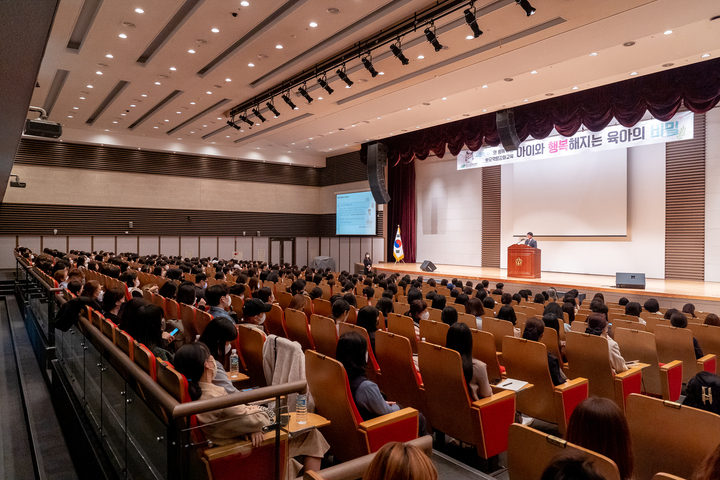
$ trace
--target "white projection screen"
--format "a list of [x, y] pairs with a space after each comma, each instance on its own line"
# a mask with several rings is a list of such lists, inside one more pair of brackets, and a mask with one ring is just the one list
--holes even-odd
[[627, 149], [615, 149], [586, 154], [534, 161], [515, 163], [513, 169], [514, 175], [513, 194], [514, 208], [513, 235], [524, 235], [531, 231], [535, 236], [592, 237], [627, 236]]

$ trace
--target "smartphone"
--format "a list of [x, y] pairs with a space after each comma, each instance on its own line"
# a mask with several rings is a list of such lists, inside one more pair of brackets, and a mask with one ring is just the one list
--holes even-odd
[[169, 334], [172, 336], [174, 336], [179, 330], [180, 329], [176, 328]]

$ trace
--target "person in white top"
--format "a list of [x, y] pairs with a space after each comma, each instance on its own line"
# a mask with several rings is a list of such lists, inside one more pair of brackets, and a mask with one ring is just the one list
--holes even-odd
[[608, 336], [608, 323], [604, 314], [592, 314], [588, 316], [587, 323], [586, 333], [600, 336], [606, 339], [608, 343], [609, 357], [611, 366], [613, 369], [614, 373], [620, 373], [629, 370], [624, 359], [621, 354], [618, 344], [613, 339]]

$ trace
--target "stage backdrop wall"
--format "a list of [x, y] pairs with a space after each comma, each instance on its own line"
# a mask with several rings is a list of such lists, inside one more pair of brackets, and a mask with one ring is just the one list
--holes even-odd
[[720, 108], [715, 108], [706, 114], [706, 161], [705, 166], [706, 170], [705, 213], [705, 281], [720, 282]]
[[[542, 270], [547, 271], [612, 275], [619, 271], [645, 273], [648, 278], [664, 278], [664, 266], [665, 244], [664, 236], [665, 220], [665, 144], [628, 148], [627, 157], [627, 237], [611, 238], [537, 238], [539, 247], [542, 251]], [[513, 164], [502, 165], [502, 243], [501, 268], [507, 268], [506, 246], [517, 242], [518, 238], [513, 236], [513, 225], [517, 210], [523, 207], [513, 201]], [[588, 219], [603, 209], [606, 192], [598, 189], [596, 206], [592, 209], [577, 210], [573, 204], [559, 205], [546, 211], [547, 222], [573, 222], [574, 217]], [[561, 188], [564, 181], [572, 182], [573, 178], [563, 179], [559, 175], [557, 184], [547, 188]]]

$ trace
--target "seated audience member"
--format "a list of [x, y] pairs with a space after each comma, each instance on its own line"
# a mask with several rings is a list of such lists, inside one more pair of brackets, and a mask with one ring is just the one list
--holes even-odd
[[[311, 291], [309, 295], [312, 300], [316, 299], [317, 298], [322, 298], [323, 294], [323, 292], [321, 288], [316, 286]], [[259, 295], [259, 291], [258, 291], [258, 297]]]
[[209, 322], [201, 335], [199, 341], [206, 345], [215, 360], [216, 366], [216, 371], [212, 381], [213, 384], [224, 389], [230, 394], [238, 392], [232, 383], [224, 369], [225, 359], [230, 355], [231, 349], [231, 342], [237, 338], [238, 333], [234, 322], [224, 317], [218, 317]]
[[565, 438], [569, 442], [609, 458], [615, 462], [618, 467], [621, 480], [631, 480], [633, 476], [633, 457], [630, 433], [624, 413], [616, 403], [610, 399], [593, 396], [580, 402], [575, 408], [569, 421]]
[[54, 280], [58, 283], [59, 288], [66, 288], [67, 286], [68, 280], [67, 269], [60, 269], [62, 270], [57, 270], [53, 275]]
[[[544, 334], [545, 324], [539, 319], [535, 317], [532, 317], [527, 319], [523, 333], [522, 338], [532, 341], [541, 342]], [[561, 369], [559, 360], [551, 353], [547, 351], [549, 369], [551, 378], [554, 385], [560, 385], [566, 382], [567, 379]]]
[[555, 302], [557, 299], [557, 292], [555, 288], [551, 287], [547, 289], [548, 298], [551, 302]]
[[423, 298], [421, 290], [420, 290], [416, 288], [411, 288], [408, 292], [407, 297], [407, 301], [410, 305], [413, 301], [418, 300], [422, 300]]
[[392, 299], [383, 297], [378, 300], [376, 304], [376, 308], [380, 311], [385, 319], [387, 323], [387, 318], [389, 313], [394, 313], [394, 305]]
[[357, 313], [357, 300], [354, 294], [353, 294], [349, 292], [342, 297], [351, 307], [355, 308]]
[[120, 329], [125, 331], [132, 336], [128, 329], [132, 330], [134, 322], [140, 308], [148, 303], [142, 298], [132, 298], [131, 300], [126, 302], [120, 316], [120, 321], [118, 325]]
[[697, 318], [695, 314], [695, 307], [694, 305], [690, 303], [686, 303], [683, 307], [682, 309], [682, 313], [687, 313], [688, 315], [689, 313], [692, 318]]
[[620, 352], [619, 346], [613, 339], [608, 336], [608, 322], [604, 315], [593, 313], [588, 316], [587, 321], [587, 327], [585, 333], [603, 337], [607, 340], [608, 344], [609, 357], [612, 368], [615, 373], [621, 373], [629, 369], [628, 368]]
[[718, 315], [712, 313], [707, 315], [703, 323], [707, 325], [716, 326], [720, 327], [720, 317], [718, 317]]
[[167, 281], [158, 289], [158, 294], [166, 298], [171, 299], [175, 299], [177, 292], [177, 284], [171, 281]]
[[153, 304], [147, 304], [142, 306], [138, 309], [137, 314], [134, 318], [133, 327], [128, 333], [137, 341], [145, 345], [156, 357], [173, 364], [174, 360], [174, 355], [167, 348], [174, 339], [172, 335], [162, 330], [162, 321], [164, 314], [163, 309]]
[[[272, 291], [269, 287], [263, 287], [258, 290], [256, 297], [261, 300], [265, 303], [269, 303], [270, 304], [275, 303], [275, 298]], [[311, 298], [322, 298], [322, 291], [320, 288], [320, 293], [319, 297], [313, 297], [311, 293]], [[316, 294], [316, 292], [312, 291]], [[320, 287], [315, 287], [318, 288]]]
[[357, 315], [357, 320], [356, 325], [363, 328], [367, 331], [373, 353], [375, 352], [375, 332], [377, 331], [379, 322], [379, 310], [372, 306], [365, 306], [360, 309]]
[[575, 319], [575, 309], [573, 305], [568, 302], [564, 302], [562, 308], [563, 314], [567, 314], [568, 322], [565, 326], [565, 331], [569, 331], [571, 326]]
[[516, 293], [512, 295], [512, 301], [515, 301], [518, 305], [520, 304], [522, 300], [522, 296], [518, 293]]
[[[253, 276], [253, 277], [249, 279], [247, 285], [252, 295], [254, 296], [258, 289], [262, 286], [259, 281], [258, 277]], [[302, 287], [300, 293], [304, 293], [305, 282], [298, 281], [291, 284], [291, 292], [295, 283], [299, 282]]]
[[458, 313], [456, 309], [452, 306], [448, 306], [443, 309], [441, 315], [441, 321], [447, 325], [451, 326], [458, 321]]
[[590, 307], [591, 312], [603, 315], [608, 322], [609, 320], [608, 313], [609, 315], [609, 309], [602, 301], [598, 300], [594, 300], [590, 303]]
[[340, 323], [346, 322], [349, 316], [349, 312], [352, 307], [346, 300], [341, 298], [332, 303], [332, 318], [335, 322], [337, 327], [339, 332], [339, 328], [337, 325]]
[[502, 291], [504, 287], [504, 283], [500, 282], [501, 283], [496, 283], [496, 288], [497, 290], [501, 290]]
[[663, 318], [667, 320], [670, 320], [673, 314], [678, 313], [679, 313], [679, 310], [674, 308], [670, 308], [664, 313]]
[[[226, 445], [248, 435], [254, 447], [259, 447], [264, 439], [262, 431], [263, 427], [271, 425], [274, 420], [267, 409], [252, 405], [238, 405], [198, 414], [197, 419], [205, 436], [216, 445]], [[181, 346], [175, 357], [175, 368], [186, 377], [191, 400], [206, 400], [227, 395], [228, 391], [212, 383], [218, 363], [207, 346], [199, 342]], [[306, 470], [320, 471], [321, 459], [329, 449], [329, 445], [317, 429], [311, 429], [306, 432], [289, 440], [289, 458], [293, 459], [288, 466], [290, 477], [295, 478], [301, 467], [292, 457], [303, 455]]]
[[602, 293], [598, 292], [593, 297], [592, 301], [600, 300], [603, 304], [605, 303], [604, 296]]
[[427, 300], [431, 302], [438, 294], [434, 291], [430, 291], [426, 294], [425, 299]]
[[187, 305], [194, 306], [196, 301], [196, 288], [191, 282], [185, 282], [179, 286], [177, 291], [176, 300], [179, 304], [183, 304]]
[[262, 326], [266, 319], [266, 314], [272, 310], [272, 304], [264, 302], [258, 298], [246, 299], [243, 306], [242, 319], [243, 323], [247, 324], [252, 327], [264, 331], [264, 327]]
[[132, 270], [127, 270], [121, 274], [119, 280], [124, 283], [127, 287], [129, 292], [134, 296], [142, 296], [142, 292], [140, 289], [140, 281], [136, 272]]
[[688, 381], [686, 390], [687, 394], [682, 403], [687, 406], [704, 410], [716, 414], [720, 415], [720, 377], [707, 371], [702, 371], [697, 374]]
[[651, 313], [660, 313], [659, 310], [659, 304], [657, 300], [653, 298], [649, 298], [651, 299], [646, 300], [643, 306], [644, 310], [645, 310]]
[[[688, 323], [687, 317], [684, 313], [678, 312], [671, 315], [670, 321], [672, 326], [678, 328], [686, 328]], [[703, 357], [703, 353], [701, 347], [693, 335], [693, 343], [696, 359], [699, 359]]]
[[518, 339], [521, 335], [521, 331], [516, 325], [517, 321], [515, 312], [513, 308], [508, 305], [504, 305], [499, 309], [497, 314], [495, 318], [509, 321], [513, 324], [514, 330], [514, 336]]
[[83, 284], [79, 281], [70, 281], [72, 282], [68, 282], [67, 290], [77, 296], [79, 295], [83, 287]]
[[468, 301], [469, 299], [468, 295], [461, 293], [455, 298], [455, 304], [462, 305], [464, 306]]
[[642, 306], [637, 302], [628, 302], [625, 306], [625, 315], [628, 315], [635, 316], [639, 317], [642, 311]]
[[372, 305], [373, 300], [374, 302], [375, 289], [369, 286], [366, 286], [362, 291], [363, 296], [367, 299], [368, 303], [368, 305]]
[[540, 304], [544, 304], [545, 302], [545, 298], [543, 294], [541, 293], [539, 293], [534, 296], [534, 297], [533, 303]]
[[555, 315], [559, 322], [563, 323], [563, 313], [562, 306], [557, 302], [550, 302], [544, 307], [543, 315], [550, 313]]
[[306, 303], [306, 299], [305, 295], [299, 293], [294, 295], [288, 307], [289, 308], [300, 311], [304, 311], [305, 305]]
[[591, 460], [578, 455], [574, 455], [558, 454], [546, 468], [541, 476], [540, 480], [606, 480], [605, 477], [599, 474], [593, 465]]
[[501, 297], [501, 303], [504, 305], [509, 305], [511, 304], [513, 299], [511, 294], [507, 293], [503, 293]]
[[218, 284], [219, 285], [214, 285], [208, 288], [205, 295], [206, 303], [209, 308], [207, 312], [215, 318], [225, 318], [234, 323], [234, 321], [227, 310], [230, 308], [231, 302], [229, 291], [226, 285]]
[[106, 318], [116, 324], [118, 324], [120, 320], [119, 313], [122, 306], [126, 299], [124, 292], [118, 288], [112, 288], [105, 293], [103, 297], [102, 306], [103, 307], [102, 311], [105, 317]]
[[412, 318], [417, 328], [419, 324], [420, 319], [427, 320], [429, 319], [429, 313], [427, 310], [427, 304], [421, 299], [413, 301], [410, 305], [410, 310], [404, 314], [404, 315]]
[[204, 299], [205, 295], [205, 291], [208, 286], [207, 275], [203, 273], [199, 273], [195, 275], [195, 282], [196, 298], [200, 299]]
[[496, 289], [491, 292], [492, 295], [496, 295], [501, 296], [503, 293], [504, 292], [500, 289]]
[[376, 454], [361, 480], [438, 480], [437, 470], [430, 459], [418, 448], [411, 445], [395, 442], [390, 442], [382, 447]]
[[102, 307], [101, 302], [103, 293], [102, 288], [98, 282], [94, 280], [86, 282], [84, 286], [80, 296], [85, 302], [89, 306], [97, 311], [102, 312]]
[[465, 313], [475, 316], [477, 325], [477, 329], [481, 329], [482, 323], [482, 316], [486, 314], [481, 300], [475, 297], [468, 299], [468, 302], [465, 306]]
[[618, 302], [618, 305], [621, 306], [626, 306], [629, 302], [629, 300], [625, 297], [621, 297]]
[[487, 280], [483, 280], [481, 281], [482, 289], [483, 289], [487, 292], [485, 293], [489, 293], [489, 281]]
[[465, 323], [455, 322], [448, 330], [446, 338], [446, 348], [453, 350], [459, 353], [461, 357], [463, 372], [464, 376], [472, 401], [491, 396], [492, 392], [488, 378], [486, 364], [472, 357], [473, 345], [473, 340], [471, 332], [468, 326]]
[[482, 302], [488, 295], [488, 293], [483, 289], [479, 289], [476, 294], [475, 297], [481, 300]]
[[441, 310], [445, 308], [447, 299], [444, 295], [436, 295], [432, 300], [431, 304], [431, 308], [439, 310]]
[[485, 309], [492, 311], [494, 309], [495, 305], [495, 301], [492, 297], [488, 295], [482, 300], [484, 309]]
[[720, 476], [720, 444], [718, 447], [705, 458], [697, 470], [692, 478], [694, 480], [717, 480]]
[[541, 293], [543, 296], [546, 303], [549, 299], [549, 296], [547, 292], [548, 291], [542, 291]]

